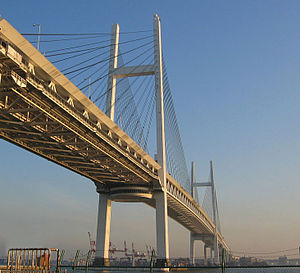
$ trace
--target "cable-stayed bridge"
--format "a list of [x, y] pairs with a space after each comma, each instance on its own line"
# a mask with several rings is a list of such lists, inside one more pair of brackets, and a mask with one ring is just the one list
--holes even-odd
[[[92, 33], [79, 36], [67, 34], [61, 40], [65, 45], [70, 41], [84, 39], [84, 44], [49, 50], [43, 54], [5, 20], [0, 20], [0, 137], [6, 140], [88, 178], [95, 183], [99, 198], [96, 255], [95, 264], [107, 264], [109, 252], [111, 201], [128, 202], [144, 202], [156, 209], [156, 224], [158, 265], [165, 266], [169, 261], [168, 215], [191, 231], [190, 251], [192, 262], [194, 261], [194, 240], [201, 240], [205, 243], [204, 252], [207, 258], [206, 248], [210, 248], [214, 262], [218, 263], [221, 249], [229, 250], [220, 229], [212, 162], [210, 168], [210, 180], [205, 182], [196, 182], [194, 163], [190, 176], [186, 164], [165, 64], [162, 53], [160, 18], [155, 14], [153, 24], [153, 34], [142, 30], [143, 37], [121, 41], [119, 27], [116, 23], [112, 26], [112, 34]], [[210, 208], [205, 210], [200, 205], [196, 187], [207, 187], [206, 199], [210, 200]], [[157, 138], [153, 141], [155, 157], [150, 156], [152, 134]], [[43, 36], [38, 35], [38, 48]], [[155, 127], [152, 123], [154, 112], [156, 121]], [[140, 43], [144, 44], [132, 47], [132, 43]], [[96, 39], [88, 44], [87, 39]], [[120, 51], [121, 46], [125, 46], [125, 51]], [[130, 54], [130, 61], [124, 60]], [[102, 41], [96, 41], [100, 36]]]

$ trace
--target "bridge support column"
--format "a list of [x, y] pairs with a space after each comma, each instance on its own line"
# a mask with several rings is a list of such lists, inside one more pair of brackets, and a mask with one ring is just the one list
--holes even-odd
[[109, 264], [109, 242], [110, 236], [111, 214], [111, 201], [108, 194], [101, 193], [99, 195], [98, 218], [97, 228], [96, 251], [94, 264], [96, 265], [103, 266], [108, 266]]
[[214, 238], [214, 247], [213, 245], [214, 253], [214, 262], [215, 264], [219, 264], [219, 250], [218, 245], [217, 236], [215, 233]]
[[170, 265], [169, 258], [169, 246], [168, 229], [168, 225], [167, 202], [167, 198], [166, 191], [161, 192], [155, 193], [156, 209], [156, 233], [157, 255], [157, 266], [160, 267], [165, 267]]
[[190, 262], [193, 266], [195, 263], [195, 241], [194, 237], [192, 233], [190, 233]]
[[204, 244], [204, 265], [207, 265], [207, 246], [208, 245]]
[[218, 249], [219, 259], [219, 263], [222, 264], [223, 260], [223, 258], [226, 258], [224, 257], [223, 256], [223, 248], [221, 245]]

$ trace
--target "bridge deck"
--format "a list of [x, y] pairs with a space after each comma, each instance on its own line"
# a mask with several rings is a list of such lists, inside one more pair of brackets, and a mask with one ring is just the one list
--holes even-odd
[[[112, 188], [131, 185], [148, 187], [150, 194], [162, 189], [156, 172], [160, 167], [153, 159], [113, 122], [52, 64], [6, 21], [3, 18], [0, 22], [0, 81], [0, 136], [4, 139], [93, 180], [101, 190], [109, 192]], [[195, 233], [211, 235], [214, 231], [215, 226], [202, 209], [188, 193], [168, 174], [167, 179], [168, 203], [168, 212], [171, 217]], [[153, 198], [145, 201], [149, 205], [156, 207]], [[221, 234], [219, 233], [219, 240], [224, 244]]]

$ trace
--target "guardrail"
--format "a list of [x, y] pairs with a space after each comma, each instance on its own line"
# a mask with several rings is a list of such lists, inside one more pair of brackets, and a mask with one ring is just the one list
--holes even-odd
[[283, 266], [275, 265], [271, 265], [269, 266], [232, 266], [228, 267], [216, 266], [185, 267], [178, 267], [174, 266], [162, 268], [147, 266], [149, 267], [137, 266], [134, 267], [130, 266], [111, 266], [107, 267], [85, 266], [63, 266], [60, 268], [64, 268], [65, 272], [70, 273], [74, 273], [101, 272], [99, 271], [108, 272], [147, 272], [151, 273], [159, 271], [181, 272], [183, 271], [187, 273], [202, 273], [206, 272], [213, 273], [300, 273], [300, 265], [281, 265]]

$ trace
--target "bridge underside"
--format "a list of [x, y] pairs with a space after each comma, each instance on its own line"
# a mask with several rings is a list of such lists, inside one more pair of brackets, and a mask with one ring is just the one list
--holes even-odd
[[14, 74], [10, 71], [1, 71], [2, 76], [0, 88], [0, 136], [4, 139], [43, 157], [89, 178], [105, 187], [112, 187], [126, 184], [143, 185], [151, 185], [154, 180], [151, 176], [136, 170], [133, 163], [125, 156], [126, 152], [121, 153], [113, 147], [105, 141], [105, 132], [102, 139], [89, 130], [83, 128], [79, 121], [57, 104], [51, 100], [27, 81], [26, 87], [21, 87], [16, 84], [14, 80]]
[[199, 222], [199, 219], [195, 216], [191, 210], [187, 208], [183, 208], [181, 204], [176, 199], [171, 196], [168, 196], [168, 215], [172, 218], [174, 219], [189, 230], [194, 233], [201, 234], [211, 234], [211, 232], [208, 226], [206, 226], [204, 222]]

